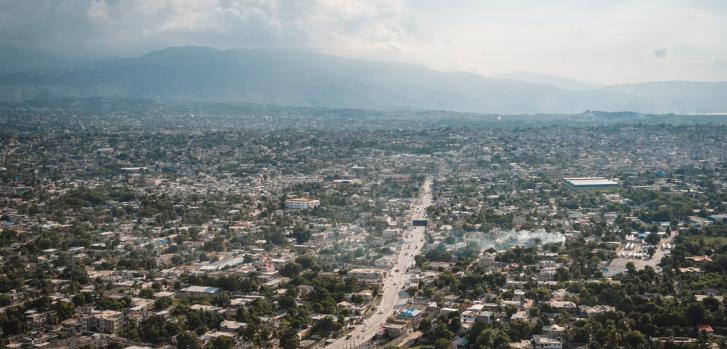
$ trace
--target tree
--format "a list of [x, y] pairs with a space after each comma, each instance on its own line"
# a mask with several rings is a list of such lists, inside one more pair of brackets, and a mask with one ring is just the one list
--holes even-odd
[[702, 302], [706, 308], [713, 312], [716, 312], [719, 308], [720, 303], [719, 302], [715, 297], [710, 296], [706, 298]]
[[434, 341], [434, 348], [439, 349], [448, 349], [450, 346], [450, 342], [448, 339], [444, 338], [440, 338]]
[[475, 342], [478, 347], [495, 348], [508, 348], [509, 346], [510, 339], [507, 335], [500, 331], [493, 328], [487, 328], [480, 333]]
[[685, 313], [688, 319], [690, 320], [692, 325], [696, 325], [704, 322], [706, 309], [701, 303], [692, 303], [687, 306]]
[[636, 270], [635, 264], [632, 262], [628, 262], [625, 267], [626, 267], [627, 272], [630, 274], [634, 274]]
[[420, 322], [418, 330], [424, 333], [428, 332], [431, 328], [432, 324], [431, 325], [431, 321], [429, 318], [425, 318]]
[[635, 330], [627, 333], [625, 337], [625, 340], [628, 348], [639, 348], [643, 347], [645, 343], [645, 339], [641, 332]]
[[310, 231], [304, 227], [300, 226], [296, 226], [293, 231], [293, 235], [296, 240], [297, 244], [302, 244], [308, 241], [312, 235]]
[[300, 343], [298, 335], [295, 330], [289, 327], [285, 327], [280, 333], [280, 346], [284, 349], [294, 349], [299, 347]]
[[317, 334], [323, 337], [327, 337], [336, 331], [340, 330], [341, 326], [332, 316], [326, 316], [313, 326], [312, 332]]
[[219, 336], [214, 338], [207, 344], [206, 349], [230, 349], [234, 347], [234, 341], [232, 338], [225, 336]]
[[[462, 326], [461, 321], [459, 316], [458, 315], [450, 319], [450, 324], [449, 322], [448, 328], [451, 332], [456, 333], [459, 331]], [[452, 313], [455, 314], [457, 313]]]
[[229, 306], [231, 302], [230, 298], [229, 298], [228, 294], [223, 292], [218, 294], [212, 299], [211, 303], [216, 306], [223, 307], [223, 308]]
[[164, 296], [165, 297], [161, 297], [154, 302], [154, 309], [160, 311], [158, 310], [163, 310], [168, 308], [168, 307], [172, 305], [173, 301], [170, 297]]
[[650, 233], [645, 239], [645, 241], [651, 245], [656, 245], [659, 243], [660, 239], [659, 235], [654, 232]]
[[176, 337], [177, 344], [177, 348], [182, 349], [200, 349], [201, 347], [198, 339], [195, 333], [189, 331], [185, 331], [181, 333]]
[[299, 275], [303, 268], [300, 264], [296, 263], [286, 263], [280, 271], [280, 275], [282, 276], [289, 277], [294, 277]]
[[53, 307], [57, 314], [60, 321], [66, 320], [67, 319], [71, 317], [75, 314], [75, 308], [71, 303], [62, 301], [58, 301]]
[[590, 338], [590, 332], [587, 327], [587, 322], [583, 321], [577, 321], [568, 331], [568, 336], [572, 342], [579, 343], [585, 343], [589, 342]]

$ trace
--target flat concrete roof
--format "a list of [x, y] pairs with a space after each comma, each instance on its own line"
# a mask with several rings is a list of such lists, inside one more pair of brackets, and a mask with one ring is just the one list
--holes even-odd
[[577, 186], [589, 186], [610, 185], [619, 185], [617, 181], [610, 180], [604, 177], [572, 177], [570, 178], [564, 178], [565, 181], [572, 185]]

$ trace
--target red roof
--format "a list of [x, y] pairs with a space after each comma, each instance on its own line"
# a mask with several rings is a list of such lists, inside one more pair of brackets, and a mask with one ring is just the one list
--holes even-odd
[[713, 333], [714, 331], [712, 327], [710, 325], [706, 324], [699, 324], [701, 325], [697, 325], [698, 332]]

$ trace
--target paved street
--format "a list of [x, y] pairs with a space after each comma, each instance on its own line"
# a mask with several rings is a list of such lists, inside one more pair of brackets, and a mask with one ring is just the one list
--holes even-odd
[[[326, 349], [340, 349], [357, 347], [367, 342], [374, 337], [386, 320], [393, 312], [401, 293], [405, 291], [401, 289], [408, 279], [407, 269], [415, 264], [414, 257], [419, 254], [424, 245], [425, 233], [425, 227], [408, 227], [402, 234], [402, 245], [398, 253], [396, 262], [388, 273], [381, 290], [383, 294], [381, 302], [374, 314], [367, 318], [363, 324], [356, 325], [354, 329], [350, 332], [351, 338], [342, 337], [327, 346]], [[423, 184], [417, 201], [413, 204], [408, 221], [426, 215], [426, 209], [431, 203], [431, 179], [427, 178]]]

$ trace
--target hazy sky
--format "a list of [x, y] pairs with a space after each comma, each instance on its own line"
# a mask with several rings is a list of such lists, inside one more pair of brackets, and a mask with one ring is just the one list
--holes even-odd
[[72, 55], [131, 56], [168, 46], [201, 45], [222, 48], [246, 48], [259, 47], [307, 49], [344, 56], [421, 64], [443, 70], [466, 70], [486, 75], [521, 71], [545, 73], [602, 84], [656, 80], [727, 80], [727, 1], [719, 0], [535, 0], [529, 1], [445, 0], [92, 0], [0, 0], [0, 46], [15, 46]]

